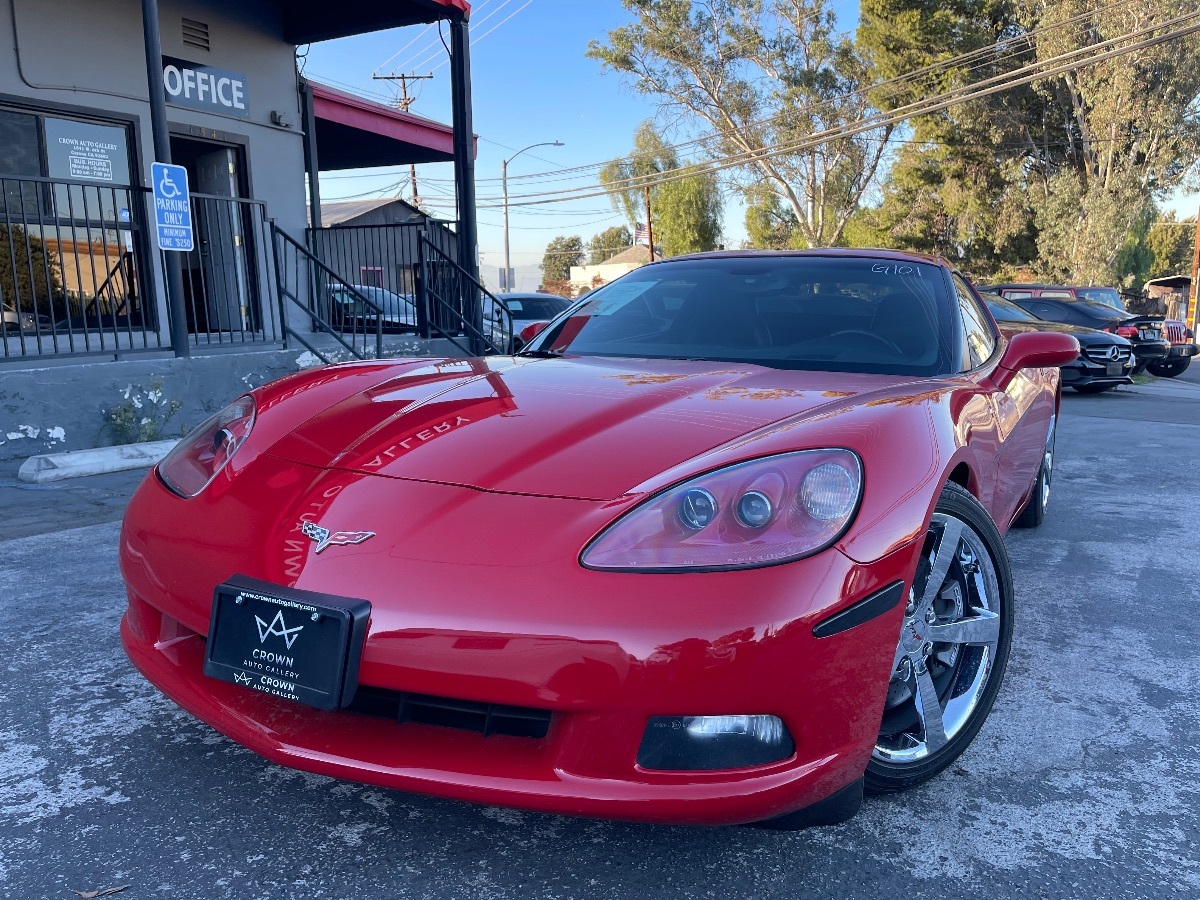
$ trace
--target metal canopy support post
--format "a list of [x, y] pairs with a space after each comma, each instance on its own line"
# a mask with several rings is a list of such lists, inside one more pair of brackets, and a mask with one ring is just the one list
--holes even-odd
[[1188, 311], [1188, 323], [1195, 334], [1200, 324], [1200, 276], [1200, 213], [1198, 213], [1197, 218], [1191, 275], [1190, 298], [1190, 307]]
[[[475, 281], [479, 280], [477, 244], [478, 245], [474, 164], [474, 145], [470, 59], [469, 54], [469, 27], [465, 18], [459, 17], [451, 22], [452, 120], [456, 194], [458, 217], [458, 263]], [[469, 302], [471, 321], [475, 332], [482, 333], [483, 321], [481, 299], [477, 291], [469, 288], [469, 296], [463, 298]], [[484, 350], [482, 341], [478, 337], [472, 336], [472, 352], [482, 354]]]
[[[142, 11], [150, 109], [155, 161], [171, 164], [170, 142], [162, 67], [162, 54], [157, 0], [142, 0]], [[177, 252], [164, 252], [164, 258], [168, 314], [172, 349], [177, 357], [185, 358], [190, 356], [190, 346], [184, 302], [184, 292], [181, 262]]]
[[319, 180], [319, 165], [317, 151], [313, 93], [310, 85], [306, 80], [302, 80], [300, 85], [304, 136], [304, 158], [305, 170], [308, 178], [310, 217], [310, 226], [313, 230], [322, 228], [322, 219]]

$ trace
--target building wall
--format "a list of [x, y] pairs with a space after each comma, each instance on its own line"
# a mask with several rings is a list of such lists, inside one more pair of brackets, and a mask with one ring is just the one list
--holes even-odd
[[[306, 219], [300, 103], [296, 85], [294, 47], [283, 40], [280, 4], [267, 0], [159, 0], [163, 55], [236, 71], [246, 76], [249, 117], [243, 118], [168, 106], [168, 120], [198, 137], [221, 138], [223, 134], [245, 140], [251, 198], [266, 201], [269, 214], [287, 231], [302, 237]], [[135, 0], [0, 0], [0, 41], [11, 50], [0, 54], [0, 98], [18, 98], [31, 104], [57, 104], [89, 109], [96, 116], [112, 113], [135, 117], [135, 179], [148, 186], [153, 153], [140, 3]], [[185, 16], [210, 25], [210, 52], [183, 45], [181, 19]], [[154, 288], [160, 307], [159, 321], [167, 328], [161, 267], [157, 252], [152, 254]], [[271, 124], [272, 110], [280, 111], [291, 128]]]

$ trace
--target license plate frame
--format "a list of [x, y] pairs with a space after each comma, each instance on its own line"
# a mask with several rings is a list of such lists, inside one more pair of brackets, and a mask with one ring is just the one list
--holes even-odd
[[1119, 362], [1109, 362], [1106, 366], [1106, 374], [1109, 376], [1119, 376], [1123, 374], [1124, 370], [1124, 363], [1117, 361]]
[[358, 685], [358, 671], [371, 610], [369, 601], [289, 588], [237, 574], [215, 588], [203, 669], [207, 676], [323, 710], [341, 709], [352, 701]]

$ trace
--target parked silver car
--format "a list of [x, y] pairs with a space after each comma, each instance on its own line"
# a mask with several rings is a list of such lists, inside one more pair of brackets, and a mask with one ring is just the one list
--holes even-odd
[[354, 292], [358, 292], [381, 311], [385, 331], [415, 331], [417, 324], [417, 315], [414, 298], [408, 294], [398, 294], [381, 287], [368, 285], [353, 285], [351, 291], [339, 285], [330, 290], [334, 326], [343, 330], [371, 330], [374, 326], [376, 311], [363, 302]]

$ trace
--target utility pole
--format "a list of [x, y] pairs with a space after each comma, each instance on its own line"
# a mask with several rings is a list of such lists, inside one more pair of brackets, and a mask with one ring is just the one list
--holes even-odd
[[[395, 101], [395, 106], [407, 114], [416, 98], [409, 96], [408, 85], [409, 81], [431, 80], [434, 76], [431, 74], [419, 76], [413, 74], [373, 75], [373, 80], [398, 81], [401, 87], [401, 97]], [[419, 206], [420, 200], [417, 183], [416, 167], [413, 163], [410, 167], [410, 181], [412, 193], [412, 205], [415, 207]]]
[[1200, 306], [1200, 213], [1198, 213], [1195, 237], [1193, 259], [1191, 272], [1190, 305], [1188, 312], [1188, 323], [1194, 334], [1197, 330], [1198, 316], [1197, 306]]
[[655, 257], [654, 240], [652, 220], [650, 192], [650, 185], [645, 185], [644, 191], [647, 227], [647, 234], [649, 249], [650, 262], [655, 262]]

